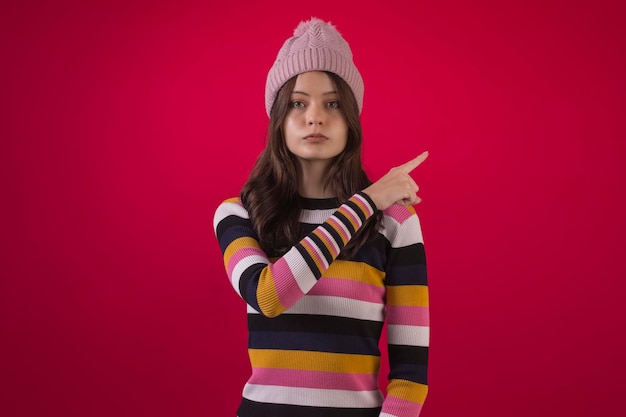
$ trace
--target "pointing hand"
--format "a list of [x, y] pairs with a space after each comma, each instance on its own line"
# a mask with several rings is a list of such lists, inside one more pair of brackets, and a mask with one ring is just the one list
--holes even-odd
[[393, 168], [386, 174], [370, 186], [363, 190], [374, 202], [379, 210], [384, 210], [395, 203], [406, 206], [419, 203], [422, 200], [416, 195], [419, 188], [409, 174], [423, 162], [428, 156], [428, 150], [415, 158], [399, 166]]

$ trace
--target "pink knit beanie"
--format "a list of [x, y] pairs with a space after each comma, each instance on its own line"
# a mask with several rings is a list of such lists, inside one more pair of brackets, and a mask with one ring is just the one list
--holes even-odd
[[312, 18], [307, 21], [301, 22], [294, 31], [294, 36], [286, 40], [279, 52], [277, 58], [269, 72], [267, 78], [265, 94], [265, 101], [266, 111], [269, 117], [273, 103], [278, 92], [285, 82], [298, 74], [310, 71], [327, 71], [337, 74], [349, 85], [356, 99], [360, 113], [362, 108], [364, 89], [363, 80], [352, 59], [352, 53], [348, 44], [334, 26], [317, 18]]

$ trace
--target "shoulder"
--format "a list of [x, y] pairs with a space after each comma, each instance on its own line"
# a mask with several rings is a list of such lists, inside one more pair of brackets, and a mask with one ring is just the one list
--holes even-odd
[[247, 211], [243, 205], [239, 197], [234, 197], [225, 200], [218, 206], [214, 214], [214, 228], [217, 228], [217, 225], [223, 220], [232, 216], [237, 217], [243, 219], [249, 219], [249, 215]]
[[404, 246], [417, 243], [423, 243], [423, 239], [420, 222], [417, 214], [413, 206], [404, 206], [395, 204], [383, 211], [383, 216], [381, 233], [391, 242], [393, 246], [399, 245]]
[[398, 204], [394, 204], [388, 208], [383, 211], [383, 215], [385, 220], [395, 222], [401, 224], [405, 223], [407, 221], [412, 217], [417, 218], [417, 214], [413, 206], [403, 206]]

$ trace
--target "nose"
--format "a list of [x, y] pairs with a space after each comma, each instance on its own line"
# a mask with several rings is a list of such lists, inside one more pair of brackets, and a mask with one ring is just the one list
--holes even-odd
[[319, 125], [323, 124], [324, 120], [324, 113], [323, 109], [321, 105], [315, 103], [311, 103], [307, 110], [307, 125]]

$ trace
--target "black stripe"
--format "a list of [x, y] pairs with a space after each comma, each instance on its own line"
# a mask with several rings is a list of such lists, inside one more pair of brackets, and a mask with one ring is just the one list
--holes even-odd
[[388, 348], [390, 364], [392, 364], [389, 379], [401, 379], [423, 384], [427, 384], [428, 348], [429, 347], [407, 346], [394, 345], [390, 344]]
[[316, 333], [357, 335], [367, 337], [379, 338], [383, 326], [382, 322], [358, 319], [333, 316], [319, 315], [314, 316], [299, 314], [283, 314], [274, 318], [269, 318], [256, 314], [248, 314], [248, 326], [250, 331], [293, 332], [305, 332]]
[[360, 249], [350, 260], [356, 262], [361, 262], [369, 265], [380, 271], [385, 271], [386, 256], [385, 245], [381, 243], [387, 241], [379, 234], [377, 238], [370, 244], [362, 246]]
[[427, 365], [396, 364], [391, 367], [391, 371], [389, 374], [389, 379], [396, 379], [405, 380], [426, 385], [428, 385]]
[[333, 262], [334, 258], [333, 256], [323, 241], [315, 234], [311, 234], [309, 237], [321, 251], [327, 263], [329, 264]]
[[243, 236], [249, 236], [256, 239], [256, 234], [255, 234], [251, 224], [248, 220], [233, 216], [229, 216], [219, 223], [217, 227], [216, 232], [222, 253], [226, 250], [227, 246], [234, 240]]
[[339, 221], [345, 225], [349, 232], [351, 236], [354, 235], [355, 231], [354, 227], [350, 221], [344, 214], [340, 212], [336, 212], [334, 215]]
[[402, 363], [418, 365], [428, 365], [428, 347], [417, 346], [397, 345], [389, 344], [388, 348], [390, 360], [394, 363]]
[[357, 215], [360, 219], [362, 224], [366, 221], [367, 217], [365, 213], [363, 211], [358, 205], [358, 204], [353, 201], [348, 201], [344, 204], [348, 206], [357, 214]]
[[361, 192], [356, 193], [363, 198], [370, 204], [371, 208], [375, 211], [377, 210], [377, 207], [373, 200], [371, 199], [369, 195], [368, 195], [364, 192], [361, 191]]
[[308, 235], [309, 234], [319, 226], [318, 224], [300, 223], [300, 227], [301, 239]]
[[425, 264], [415, 264], [417, 265], [399, 266], [393, 266], [388, 269], [384, 284], [391, 286], [396, 285], [427, 285], [427, 270]]
[[379, 342], [378, 338], [343, 334], [319, 334], [307, 332], [273, 332], [265, 331], [261, 332], [249, 331], [248, 346], [251, 349], [266, 349], [299, 351], [320, 352], [367, 355], [374, 357], [380, 357]]
[[314, 210], [318, 210], [335, 209], [339, 207], [339, 201], [335, 198], [323, 198], [319, 199], [311, 198], [299, 197], [300, 207], [304, 209]]
[[302, 245], [303, 244], [297, 244], [295, 247], [300, 253], [304, 259], [307, 264], [309, 268], [313, 273], [315, 278], [319, 280], [322, 274], [318, 267], [311, 256], [307, 251]]
[[324, 223], [323, 225], [322, 223], [322, 228], [328, 232], [333, 239], [337, 244], [339, 249], [341, 250], [343, 248], [344, 244], [340, 234], [329, 224], [328, 223]]
[[405, 363], [399, 363], [393, 365], [393, 367], [389, 373], [389, 379], [402, 379], [420, 384], [428, 385], [428, 369], [426, 365], [409, 365]]
[[391, 248], [389, 258], [389, 262], [395, 265], [407, 265], [419, 263], [426, 263], [426, 259], [425, 254], [424, 247], [422, 243], [418, 243], [406, 246], [397, 248]]
[[243, 271], [240, 277], [239, 284], [239, 291], [244, 300], [257, 311], [260, 311], [257, 299], [258, 280], [261, 272], [267, 265], [262, 263], [258, 263], [250, 266]]
[[302, 406], [279, 404], [262, 403], [253, 401], [243, 398], [240, 406], [237, 412], [237, 417], [378, 417], [381, 407], [371, 408], [343, 408], [320, 407]]

